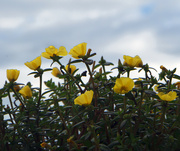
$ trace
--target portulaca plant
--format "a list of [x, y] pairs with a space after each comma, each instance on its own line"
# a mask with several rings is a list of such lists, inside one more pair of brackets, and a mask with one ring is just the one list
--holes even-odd
[[[50, 151], [107, 151], [113, 151], [117, 150], [124, 151], [162, 151], [177, 151], [180, 147], [180, 81], [180, 76], [175, 74], [176, 69], [168, 70], [164, 66], [160, 66], [161, 70], [159, 77], [155, 77], [151, 71], [156, 70], [143, 62], [139, 56], [132, 57], [125, 55], [123, 57], [124, 61], [122, 64], [119, 58], [116, 65], [107, 61], [102, 57], [97, 64], [93, 58], [97, 53], [92, 53], [91, 49], [87, 49], [87, 43], [81, 43], [71, 49], [69, 53], [74, 59], [66, 65], [61, 64], [61, 59], [69, 54], [64, 46], [57, 48], [50, 46], [39, 56], [33, 60], [24, 64], [33, 71], [29, 75], [40, 79], [39, 87], [34, 88], [31, 82], [25, 83], [16, 83], [20, 73], [19, 69], [7, 69], [7, 80], [0, 90], [0, 150], [5, 151], [41, 151], [45, 150]], [[51, 77], [47, 82], [41, 79], [46, 72], [50, 72], [61, 81], [57, 84], [53, 82]], [[52, 60], [52, 64], [45, 69], [41, 69], [41, 57]], [[131, 77], [131, 72], [135, 70], [144, 73], [144, 77]], [[79, 63], [84, 64], [87, 71], [79, 72], [75, 65]], [[9, 105], [3, 105], [3, 100], [9, 98]], [[89, 78], [87, 83], [83, 82], [83, 77]], [[46, 84], [46, 89], [42, 90], [42, 83]], [[55, 62], [59, 65], [56, 67], [51, 68]], [[171, 82], [174, 78], [178, 81], [175, 83]], [[107, 66], [113, 67], [109, 72]], [[113, 71], [117, 74], [114, 77]]]

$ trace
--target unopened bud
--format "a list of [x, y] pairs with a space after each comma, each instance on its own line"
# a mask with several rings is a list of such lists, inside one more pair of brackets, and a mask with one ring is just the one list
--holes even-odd
[[90, 56], [90, 52], [91, 54], [92, 49], [88, 49], [87, 56]]
[[180, 82], [176, 82], [175, 84], [178, 90], [179, 88], [180, 90]]
[[161, 69], [166, 72], [169, 71], [162, 65], [161, 64], [160, 69]]
[[99, 70], [99, 73], [102, 74], [102, 66]]

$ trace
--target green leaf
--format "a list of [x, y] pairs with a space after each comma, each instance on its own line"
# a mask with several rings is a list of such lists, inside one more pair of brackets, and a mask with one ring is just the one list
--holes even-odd
[[54, 113], [52, 112], [45, 112], [47, 113], [43, 116], [50, 116]]
[[108, 145], [109, 148], [113, 148], [113, 147], [118, 145], [119, 143], [119, 141], [114, 141]]
[[84, 123], [86, 122], [84, 121], [82, 121], [74, 125], [73, 126], [72, 128], [79, 126]]
[[91, 65], [93, 62], [93, 60], [88, 60], [90, 59], [83, 61], [89, 65]]
[[151, 90], [145, 90], [144, 91], [146, 94], [155, 95], [157, 94], [153, 91]]
[[50, 68], [45, 69], [43, 70], [44, 72], [53, 70]]
[[105, 62], [104, 65], [106, 66], [115, 65], [113, 63], [109, 62]]
[[96, 64], [98, 65], [95, 65], [94, 69], [98, 68], [98, 67], [102, 65], [100, 64]]
[[75, 60], [68, 63], [68, 64], [72, 64], [82, 62], [82, 60], [80, 59], [76, 60]]
[[162, 106], [161, 103], [162, 102], [160, 102], [156, 103], [154, 106], [153, 104], [153, 108], [160, 106]]
[[173, 78], [180, 80], [180, 76], [175, 74], [174, 73]]
[[110, 151], [110, 148], [104, 144], [99, 144], [100, 148], [101, 151]]
[[38, 72], [37, 72], [32, 72], [27, 75], [38, 74]]
[[128, 119], [126, 119], [122, 121], [120, 125], [120, 129], [124, 128], [125, 124], [126, 126], [127, 120]]
[[84, 136], [85, 140], [89, 139], [89, 138], [91, 135], [92, 134], [90, 130], [89, 132], [87, 132]]

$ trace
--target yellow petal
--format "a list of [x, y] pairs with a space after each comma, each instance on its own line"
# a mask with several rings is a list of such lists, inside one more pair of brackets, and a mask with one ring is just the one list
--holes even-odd
[[66, 56], [68, 54], [65, 47], [63, 46], [59, 47], [59, 49], [58, 49], [53, 46], [50, 46], [44, 50], [46, 50], [46, 52], [44, 52], [43, 51], [42, 56], [48, 59], [51, 59], [51, 57], [56, 56]]
[[131, 79], [127, 77], [120, 77], [122, 78], [117, 78], [115, 84], [115, 86], [113, 88], [114, 92], [123, 94], [128, 93], [131, 89], [132, 91], [132, 89], [134, 86], [134, 81]]
[[47, 52], [43, 52], [41, 53], [42, 57], [49, 59], [51, 59], [49, 54]]
[[[76, 69], [76, 66], [74, 65], [66, 65], [65, 69], [69, 72], [72, 74], [73, 74]], [[68, 70], [69, 68], [69, 71]]]
[[86, 49], [87, 43], [83, 42], [84, 43], [79, 44], [79, 46], [82, 52], [82, 56], [86, 55]]
[[59, 47], [59, 49], [56, 55], [59, 56], [65, 56], [69, 53], [65, 50], [67, 49], [63, 46]]
[[89, 105], [90, 103], [91, 105], [92, 97], [93, 99], [93, 94], [94, 94], [92, 90], [88, 91], [85, 92], [86, 100], [87, 102], [85, 103]]
[[12, 82], [16, 81], [19, 76], [20, 72], [19, 70], [15, 69], [7, 69], [7, 79], [11, 82]]
[[74, 100], [74, 104], [76, 104], [86, 106], [91, 104], [94, 92], [91, 90], [89, 91], [87, 91], [83, 94], [82, 94], [79, 96]]
[[31, 69], [33, 70], [37, 70], [41, 65], [41, 56], [40, 56], [36, 58], [30, 62], [26, 62], [25, 65]]
[[45, 48], [47, 54], [50, 54], [48, 55], [52, 57], [54, 53], [55, 55], [57, 52], [57, 48], [54, 47], [54, 46], [50, 46], [47, 48]]
[[75, 50], [71, 49], [69, 53], [71, 55], [72, 55], [73, 58], [78, 59], [80, 58], [78, 57], [79, 55]]
[[170, 91], [170, 92], [166, 94], [162, 92], [160, 92], [157, 94], [161, 100], [168, 101], [174, 101], [172, 100], [176, 99], [177, 95], [177, 93], [173, 91]]
[[83, 42], [84, 43], [79, 44], [71, 49], [69, 53], [71, 56], [72, 54], [72, 57], [76, 58], [74, 59], [79, 59], [81, 55], [82, 56], [85, 56], [86, 54], [86, 47], [87, 43]]
[[51, 75], [55, 75], [53, 76], [57, 77], [59, 77], [57, 76], [61, 74], [60, 70], [56, 67], [54, 67], [51, 73], [53, 74]]
[[74, 101], [74, 104], [82, 105], [85, 104], [85, 99], [84, 94], [81, 94], [81, 95], [77, 97]]
[[127, 65], [131, 67], [140, 67], [144, 64], [143, 63], [140, 57], [137, 55], [134, 57], [132, 57], [124, 55], [123, 57], [124, 59], [124, 65]]
[[22, 88], [19, 92], [19, 93], [23, 95], [24, 98], [28, 98], [32, 97], [32, 92], [29, 86], [27, 84], [26, 86]]
[[171, 91], [167, 94], [169, 95], [171, 99], [169, 101], [176, 99], [178, 97], [176, 92], [175, 91]]
[[114, 92], [120, 94], [121, 92], [120, 88], [116, 85], [113, 87]]
[[134, 59], [134, 63], [135, 67], [142, 67], [143, 63], [141, 59], [137, 54], [133, 59]]
[[159, 85], [155, 85], [154, 88], [155, 91], [158, 92], [158, 89]]

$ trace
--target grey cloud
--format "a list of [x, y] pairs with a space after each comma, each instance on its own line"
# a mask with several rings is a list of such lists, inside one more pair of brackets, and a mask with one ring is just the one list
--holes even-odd
[[[84, 41], [87, 42], [89, 47], [94, 48], [94, 51], [97, 51], [98, 56], [104, 55], [108, 54], [106, 58], [113, 58], [107, 50], [106, 47], [108, 43], [114, 42], [117, 38], [125, 36], [127, 34], [135, 35], [142, 31], [150, 30], [155, 33], [158, 46], [158, 51], [174, 54], [172, 52], [180, 53], [178, 50], [179, 46], [178, 41], [179, 37], [179, 24], [178, 20], [180, 11], [179, 12], [178, 6], [174, 6], [175, 3], [169, 3], [161, 5], [157, 1], [153, 3], [141, 1], [137, 4], [128, 2], [112, 1], [111, 2], [102, 0], [96, 1], [77, 0], [75, 3], [73, 0], [62, 1], [56, 0], [52, 2], [46, 0], [34, 1], [22, 1], [12, 1], [11, 5], [6, 2], [2, 2], [0, 13], [6, 15], [0, 15], [0, 17], [21, 17], [25, 20], [16, 29], [0, 29], [0, 38], [1, 50], [2, 52], [0, 57], [1, 63], [6, 64], [8, 59], [9, 65], [14, 62], [22, 64], [22, 62], [29, 61], [41, 54], [44, 49], [50, 45], [54, 45], [58, 47], [62, 45], [66, 46], [68, 50], [79, 43]], [[149, 5], [153, 5], [149, 13], [143, 13], [142, 8]], [[119, 55], [118, 49], [116, 54], [112, 54], [115, 56]], [[174, 8], [168, 6], [173, 4]]]

